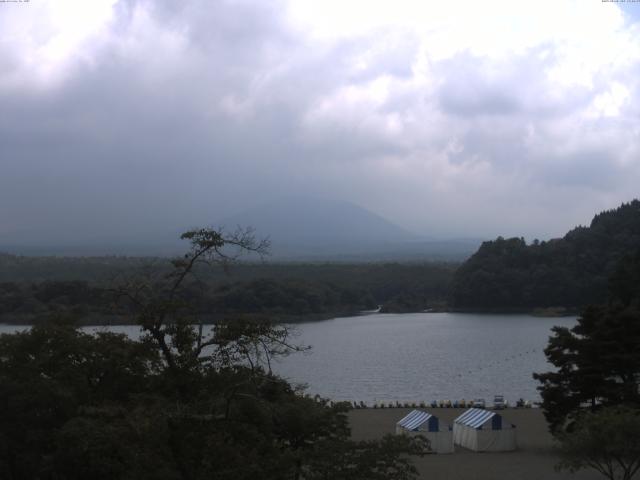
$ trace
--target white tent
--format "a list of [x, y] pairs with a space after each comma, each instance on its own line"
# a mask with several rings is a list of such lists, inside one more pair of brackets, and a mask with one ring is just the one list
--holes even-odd
[[452, 430], [450, 426], [446, 426], [441, 429], [438, 418], [426, 412], [418, 410], [414, 410], [396, 423], [396, 434], [415, 435], [420, 435], [426, 437], [430, 443], [430, 450], [435, 453], [453, 453], [454, 448], [453, 441]]
[[515, 426], [503, 420], [502, 416], [494, 412], [481, 409], [473, 408], [468, 410], [454, 420], [453, 431], [454, 443], [474, 451], [483, 452], [511, 451], [516, 449], [516, 431]]

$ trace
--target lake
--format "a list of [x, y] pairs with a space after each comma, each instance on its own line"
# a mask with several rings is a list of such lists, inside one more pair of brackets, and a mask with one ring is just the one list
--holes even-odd
[[[518, 399], [540, 400], [532, 373], [550, 370], [543, 353], [553, 325], [573, 326], [576, 318], [547, 318], [522, 315], [467, 314], [455, 313], [419, 313], [415, 314], [371, 314], [294, 325], [296, 333], [295, 343], [312, 346], [311, 352], [292, 355], [275, 363], [274, 370], [292, 382], [307, 384], [309, 393], [337, 400], [355, 400], [369, 403], [385, 401], [415, 402], [448, 399], [469, 399], [479, 397], [492, 400], [494, 394], [503, 394], [511, 404]], [[139, 331], [137, 326], [110, 327], [136, 338]], [[0, 325], [0, 333], [14, 331], [22, 327]]]
[[540, 400], [532, 373], [550, 370], [543, 352], [554, 325], [569, 326], [576, 324], [576, 318], [544, 318], [525, 315], [489, 315], [446, 313], [420, 313], [415, 314], [380, 314], [343, 318], [299, 325], [297, 342], [313, 346], [313, 350], [309, 355], [298, 354], [285, 359], [276, 366], [277, 372], [295, 382], [307, 382], [310, 393], [338, 400], [375, 401], [427, 401], [442, 399], [466, 399], [481, 397], [491, 401], [494, 394], [504, 394], [508, 401], [514, 402], [519, 398]]

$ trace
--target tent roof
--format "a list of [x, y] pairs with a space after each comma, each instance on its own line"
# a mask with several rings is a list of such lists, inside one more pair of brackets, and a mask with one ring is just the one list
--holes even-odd
[[478, 428], [484, 424], [493, 417], [497, 415], [495, 412], [489, 411], [483, 409], [471, 408], [458, 417], [454, 421], [455, 423], [460, 424], [474, 428]]
[[414, 410], [399, 421], [398, 420], [397, 425], [409, 430], [414, 430], [418, 428], [426, 422], [433, 416], [429, 413], [422, 411], [418, 410]]

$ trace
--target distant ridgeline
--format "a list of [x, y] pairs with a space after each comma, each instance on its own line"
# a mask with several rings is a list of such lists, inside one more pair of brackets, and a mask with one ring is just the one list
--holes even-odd
[[608, 279], [619, 267], [625, 257], [636, 253], [640, 248], [640, 201], [634, 200], [616, 209], [602, 212], [594, 217], [589, 227], [577, 227], [566, 234], [563, 238], [540, 242], [535, 241], [528, 246], [523, 238], [498, 239], [483, 243], [477, 252], [458, 269], [453, 279], [451, 291], [451, 303], [453, 308], [458, 310], [517, 311], [559, 307], [574, 311], [586, 305], [605, 301], [608, 289]]

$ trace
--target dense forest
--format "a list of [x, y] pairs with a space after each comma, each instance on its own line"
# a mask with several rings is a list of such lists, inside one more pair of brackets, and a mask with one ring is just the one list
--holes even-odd
[[[359, 264], [335, 263], [237, 263], [227, 272], [204, 268], [197, 270], [197, 279], [184, 286], [183, 296], [204, 318], [232, 314], [264, 314], [286, 321], [308, 320], [350, 314], [383, 306], [383, 311], [419, 311], [441, 304], [446, 300], [449, 284], [457, 265], [433, 263], [381, 263]], [[122, 311], [114, 306], [113, 286], [127, 279], [136, 278], [157, 279], [168, 273], [172, 264], [165, 258], [93, 257], [84, 258], [30, 257], [2, 255], [0, 259], [0, 323], [38, 323], [49, 317], [51, 313], [72, 315], [85, 324], [110, 324], [130, 321]]]
[[523, 238], [498, 239], [483, 243], [477, 252], [458, 269], [453, 280], [451, 290], [451, 305], [458, 310], [532, 310], [538, 308], [562, 307], [570, 311], [576, 311], [588, 304], [604, 302], [607, 295], [607, 279], [615, 270], [624, 256], [636, 252], [640, 247], [640, 201], [634, 200], [615, 209], [596, 214], [589, 227], [581, 226], [573, 229], [562, 238], [527, 244]]
[[[203, 316], [238, 314], [263, 314], [285, 321], [327, 318], [381, 307], [382, 312], [414, 312], [427, 310], [490, 311], [531, 311], [544, 308], [549, 313], [575, 313], [588, 304], [605, 301], [607, 293], [607, 281], [625, 255], [640, 250], [640, 201], [635, 200], [616, 209], [597, 214], [588, 227], [580, 226], [567, 233], [563, 238], [528, 243], [522, 238], [498, 239], [483, 243], [477, 252], [462, 265], [451, 263], [356, 263], [238, 262], [229, 271], [201, 268], [194, 268], [195, 280], [184, 287], [185, 299]], [[36, 323], [52, 314], [71, 314], [85, 324], [123, 323], [129, 320], [114, 305], [112, 287], [129, 278], [160, 278], [172, 269], [168, 258], [140, 257], [32, 257], [0, 254], [0, 323]]]

